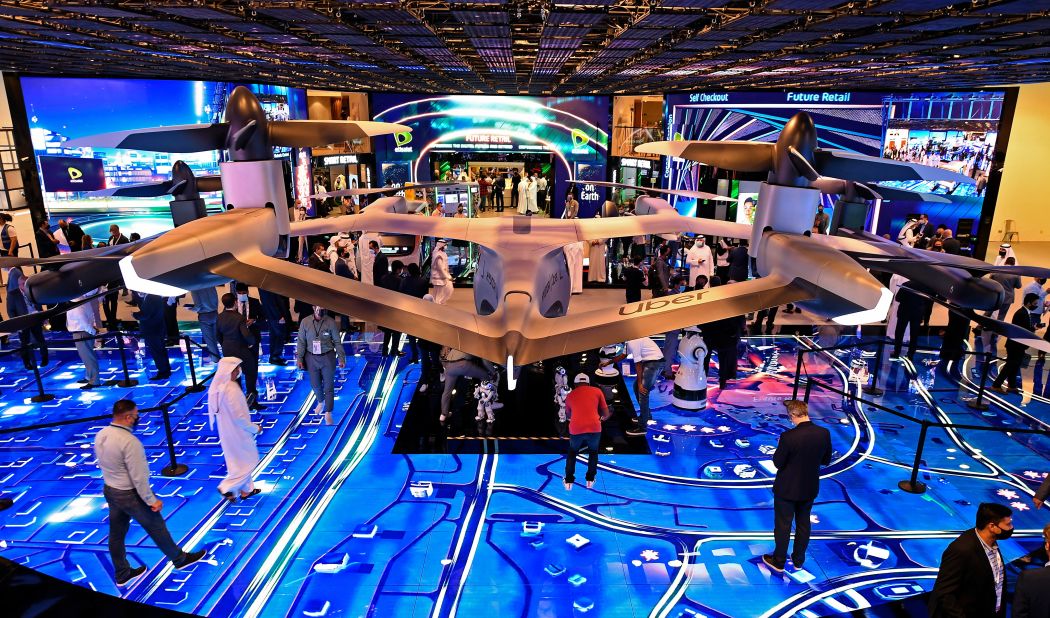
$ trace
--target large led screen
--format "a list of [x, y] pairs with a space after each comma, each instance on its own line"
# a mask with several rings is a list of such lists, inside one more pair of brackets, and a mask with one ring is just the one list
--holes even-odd
[[[1004, 92], [895, 93], [865, 92], [786, 92], [698, 92], [667, 96], [667, 135], [674, 140], [737, 140], [774, 142], [785, 123], [800, 110], [811, 114], [817, 127], [819, 147], [919, 162], [960, 171], [974, 179], [974, 184], [934, 182], [885, 182], [889, 186], [938, 194], [949, 202], [877, 201], [867, 220], [868, 230], [895, 237], [907, 217], [926, 212], [934, 224], [943, 224], [960, 233], [974, 232], [983, 208], [985, 184], [997, 133]], [[716, 169], [668, 156], [665, 160], [665, 188], [713, 190], [716, 182]], [[696, 200], [671, 199], [680, 212], [687, 214], [696, 213]], [[836, 196], [823, 195], [824, 212], [831, 214]]]
[[382, 184], [435, 180], [433, 169], [454, 171], [472, 161], [481, 161], [484, 166], [500, 169], [501, 164], [524, 163], [526, 171], [546, 172], [555, 183], [550, 198], [553, 216], [560, 216], [568, 190], [574, 189], [579, 200], [581, 217], [593, 216], [600, 208], [605, 198], [605, 189], [587, 184], [586, 180], [605, 180], [609, 140], [610, 99], [606, 97], [431, 96], [377, 94], [371, 99], [375, 120], [405, 124], [414, 128], [411, 133], [378, 137], [374, 141]]
[[[158, 215], [158, 226], [171, 227], [170, 218], [166, 218], [168, 198], [117, 198], [106, 200], [86, 196], [83, 192], [96, 186], [56, 183], [56, 170], [50, 157], [90, 159], [103, 170], [105, 189], [168, 180], [173, 162], [182, 159], [199, 175], [218, 174], [221, 152], [171, 153], [101, 148], [70, 148], [64, 145], [70, 139], [101, 133], [171, 125], [222, 122], [227, 97], [238, 84], [226, 82], [75, 78], [22, 77], [21, 86], [34, 149], [41, 172], [45, 205], [50, 213], [76, 213], [85, 215], [116, 210]], [[269, 118], [274, 120], [307, 119], [305, 90], [278, 86], [245, 84], [260, 100]], [[211, 206], [220, 206], [222, 201], [215, 195], [205, 197]]]

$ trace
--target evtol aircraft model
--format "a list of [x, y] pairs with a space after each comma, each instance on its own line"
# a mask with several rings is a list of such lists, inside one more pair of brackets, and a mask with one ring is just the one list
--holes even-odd
[[[748, 144], [743, 156], [724, 141], [665, 154], [703, 158], [715, 146], [729, 149], [729, 160], [746, 163], [748, 170], [769, 169], [771, 173], [760, 194], [761, 210], [754, 226], [679, 215], [663, 198], [638, 197], [634, 217], [558, 220], [521, 216], [477, 219], [430, 217], [414, 214], [418, 207], [401, 197], [378, 198], [360, 214], [291, 223], [288, 213], [280, 164], [272, 159], [271, 145], [317, 145], [353, 137], [405, 131], [406, 127], [381, 123], [325, 122], [267, 122], [258, 103], [246, 89], [233, 92], [224, 123], [128, 132], [78, 140], [82, 144], [180, 151], [226, 147], [232, 161], [221, 164], [221, 180], [228, 212], [193, 220], [128, 250], [118, 261], [125, 285], [138, 292], [171, 296], [235, 280], [321, 306], [511, 367], [639, 337], [734, 316], [789, 302], [802, 304], [811, 311], [845, 326], [884, 319], [892, 295], [866, 270], [872, 261], [895, 267], [955, 269], [972, 280], [966, 269], [994, 268], [973, 259], [958, 267], [859, 237], [811, 237], [809, 231], [821, 190], [800, 158], [820, 168], [823, 155], [815, 146], [815, 131], [808, 116], [798, 116], [786, 126], [777, 144]], [[585, 240], [682, 232], [732, 238], [750, 238], [758, 279], [568, 315], [570, 284], [564, 246]], [[347, 231], [384, 232], [461, 240], [478, 244], [480, 257], [474, 280], [474, 312], [447, 307], [287, 261], [289, 237]], [[944, 170], [850, 154], [843, 176], [884, 178], [887, 174], [945, 175]], [[1001, 303], [1002, 292], [993, 281], [974, 309]], [[75, 254], [69, 262], [115, 259]], [[66, 291], [72, 299], [92, 288], [73, 288]], [[682, 142], [653, 144], [651, 152]]]

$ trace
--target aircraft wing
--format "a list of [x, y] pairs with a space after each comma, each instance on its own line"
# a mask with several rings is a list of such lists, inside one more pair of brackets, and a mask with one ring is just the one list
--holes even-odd
[[387, 122], [338, 120], [329, 121], [317, 120], [287, 120], [267, 122], [271, 144], [275, 146], [298, 147], [317, 147], [375, 136], [397, 133], [410, 133], [413, 129], [405, 125]]
[[228, 257], [209, 267], [211, 272], [279, 294], [321, 306], [336, 312], [348, 315], [500, 363], [506, 360], [500, 332], [492, 322], [469, 312], [436, 304], [401, 293], [263, 255]]
[[65, 313], [76, 307], [97, 299], [113, 291], [108, 289], [103, 289], [95, 294], [69, 303], [64, 303], [46, 310], [27, 314], [0, 322], [0, 333], [9, 334], [21, 331], [43, 323], [56, 315]]
[[642, 193], [652, 193], [699, 199], [714, 200], [732, 202], [736, 202], [737, 198], [728, 197], [701, 191], [664, 189], [649, 187], [642, 187], [629, 184], [600, 181], [576, 181], [576, 184], [586, 184], [605, 187], [631, 190], [635, 190]]
[[634, 149], [641, 153], [662, 155], [686, 159], [719, 168], [747, 172], [763, 172], [772, 170], [775, 147], [773, 143], [743, 141], [698, 141], [677, 140], [653, 142], [639, 145]]
[[815, 167], [822, 175], [863, 182], [876, 181], [936, 180], [952, 182], [974, 184], [974, 179], [954, 171], [936, 167], [859, 154], [841, 150], [817, 149], [814, 152]]
[[668, 211], [660, 211], [656, 214], [639, 216], [574, 220], [579, 231], [580, 240], [606, 238], [626, 237], [647, 234], [679, 233], [683, 232], [731, 238], [751, 238], [752, 226], [733, 222], [682, 216], [672, 209]]
[[526, 340], [522, 363], [579, 352], [631, 339], [742, 315], [753, 311], [814, 297], [804, 287], [777, 276], [770, 276], [748, 281], [623, 305], [571, 314], [564, 317], [529, 321], [523, 334]]
[[460, 185], [467, 186], [470, 184], [477, 186], [477, 183], [452, 182], [427, 182], [412, 184], [407, 186], [395, 187], [363, 188], [354, 189], [350, 188], [309, 195], [308, 198], [321, 198], [351, 196], [393, 193], [414, 189], [419, 189], [439, 187], [448, 187]]
[[200, 152], [222, 148], [229, 128], [227, 123], [179, 125], [146, 129], [135, 129], [88, 136], [67, 141], [63, 146], [70, 148], [86, 147], [107, 148], [117, 148], [178, 153]]

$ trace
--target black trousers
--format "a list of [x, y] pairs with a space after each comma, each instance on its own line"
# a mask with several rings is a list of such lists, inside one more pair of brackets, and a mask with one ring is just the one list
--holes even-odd
[[143, 337], [147, 351], [153, 361], [158, 373], [163, 374], [170, 373], [171, 369], [167, 351], [165, 344], [166, 334], [163, 330], [155, 328], [143, 333]]
[[791, 554], [793, 563], [796, 568], [804, 562], [811, 531], [810, 515], [814, 501], [793, 501], [774, 497], [774, 536], [775, 544], [774, 557], [781, 562], [786, 561], [791, 533], [792, 520], [795, 526], [795, 539]]
[[519, 197], [518, 186], [513, 184], [511, 194], [511, 201], [510, 205], [512, 209], [517, 208]]
[[245, 386], [246, 399], [251, 404], [258, 403], [258, 393], [257, 388], [260, 347], [258, 343], [250, 348], [249, 358], [242, 359], [242, 369]]
[[401, 333], [400, 332], [384, 328], [380, 328], [384, 334], [384, 338], [382, 352], [383, 356], [392, 355], [397, 353], [397, 347], [401, 337]]
[[724, 389], [728, 380], [736, 379], [738, 359], [738, 342], [734, 341], [731, 345], [720, 346], [717, 350], [718, 354], [719, 376], [720, 388]]
[[923, 315], [917, 312], [910, 315], [904, 315], [898, 314], [895, 329], [893, 355], [899, 357], [902, 350], [904, 333], [906, 329], [909, 329], [908, 358], [913, 359], [915, 354], [920, 332]]
[[542, 211], [546, 211], [547, 199], [547, 191], [537, 191], [537, 204], [538, 208]]
[[497, 212], [502, 212], [504, 209], [504, 194], [502, 189], [496, 189], [493, 193], [493, 203], [494, 207]]
[[993, 388], [997, 388], [1001, 386], [1004, 380], [1008, 382], [1009, 388], [1021, 388], [1020, 370], [1025, 354], [1025, 349], [1015, 349], [1011, 346], [1008, 346], [1006, 360], [998, 375], [993, 383]]
[[769, 335], [773, 334], [775, 318], [779, 310], [779, 306], [768, 309], [763, 309], [758, 312], [756, 322], [754, 323], [753, 334], [763, 334], [763, 323], [766, 322], [764, 330], [764, 334]]
[[32, 361], [34, 357], [29, 346], [37, 344], [40, 357], [40, 366], [44, 366], [48, 364], [49, 360], [49, 352], [43, 330], [42, 324], [38, 324], [26, 329], [19, 331], [19, 341], [21, 349], [20, 356], [26, 369], [31, 369], [34, 363]]
[[115, 328], [118, 322], [117, 317], [117, 309], [119, 297], [118, 292], [114, 290], [103, 297], [102, 307], [108, 327]]

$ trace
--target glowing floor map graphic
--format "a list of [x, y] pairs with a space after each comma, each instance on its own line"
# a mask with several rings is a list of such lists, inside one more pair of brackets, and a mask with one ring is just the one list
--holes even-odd
[[[595, 489], [562, 487], [563, 456], [501, 454], [499, 440], [477, 455], [392, 455], [392, 447], [415, 390], [419, 365], [393, 364], [356, 344], [338, 381], [335, 425], [314, 414], [308, 387], [291, 367], [262, 366], [261, 381], [272, 381], [276, 396], [261, 414], [263, 459], [256, 478], [264, 493], [250, 501], [226, 504], [215, 490], [224, 470], [215, 434], [207, 427], [203, 393], [188, 396], [172, 409], [177, 457], [192, 470], [183, 478], [165, 479], [158, 472], [167, 462], [163, 425], [157, 413], [145, 415], [140, 429], [169, 528], [184, 548], [207, 548], [206, 560], [186, 571], [173, 571], [137, 524], [127, 537], [131, 562], [149, 570], [127, 591], [117, 592], [106, 547], [108, 528], [101, 481], [90, 446], [101, 421], [0, 435], [0, 496], [15, 498], [14, 507], [0, 513], [0, 555], [58, 578], [109, 594], [189, 613], [218, 616], [822, 616], [929, 591], [943, 547], [971, 522], [979, 501], [1012, 504], [1018, 534], [1001, 545], [1007, 561], [1030, 551], [1047, 516], [1031, 509], [1031, 495], [1049, 465], [1047, 436], [929, 429], [920, 477], [930, 488], [923, 496], [900, 492], [896, 482], [908, 478], [920, 426], [816, 388], [810, 393], [811, 416], [832, 431], [834, 454], [813, 512], [813, 539], [804, 569], [780, 576], [761, 564], [761, 554], [772, 551], [772, 449], [788, 423], [781, 401], [791, 397], [796, 350], [808, 339], [748, 339], [738, 382], [725, 392], [709, 389], [711, 408], [698, 414], [672, 410], [669, 382], [653, 393], [655, 423], [647, 434], [652, 455], [603, 455]], [[103, 414], [117, 397], [131, 396], [145, 407], [181, 393], [182, 383], [77, 391], [81, 367], [70, 349], [44, 370], [44, 387], [59, 398], [40, 405], [27, 401], [36, 391], [31, 377], [11, 355], [0, 359], [0, 429]], [[880, 403], [912, 416], [994, 427], [1045, 427], [1048, 403], [1040, 398], [992, 397], [992, 410], [982, 413], [965, 407], [971, 391], [938, 376], [920, 353], [912, 380], [901, 363], [887, 363]], [[856, 350], [834, 355], [819, 353], [804, 356], [809, 374], [842, 389]], [[103, 353], [103, 379], [118, 377], [119, 363], [113, 353]], [[171, 349], [177, 378], [186, 368], [180, 352]]]

